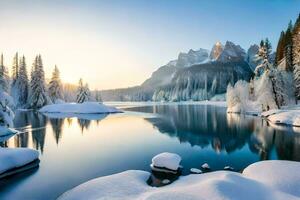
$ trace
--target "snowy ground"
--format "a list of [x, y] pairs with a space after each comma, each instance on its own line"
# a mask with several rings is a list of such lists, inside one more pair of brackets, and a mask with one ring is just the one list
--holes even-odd
[[40, 109], [39, 111], [43, 113], [58, 113], [79, 114], [100, 114], [117, 113], [122, 112], [114, 107], [108, 106], [107, 106], [101, 103], [95, 102], [85, 102], [81, 104], [73, 103], [65, 103], [57, 104], [47, 105]]
[[183, 177], [171, 184], [160, 188], [148, 186], [146, 182], [150, 175], [149, 172], [133, 170], [109, 176], [97, 178], [82, 184], [65, 193], [59, 198], [60, 200], [93, 199], [135, 200], [164, 200], [168, 199], [177, 200], [202, 200], [207, 199], [222, 200], [226, 199], [261, 200], [287, 200], [300, 199], [300, 175], [299, 171], [300, 167], [300, 163], [291, 161], [261, 161], [253, 164], [247, 167], [242, 174], [228, 171], [219, 171], [202, 174], [194, 174]]
[[295, 106], [285, 107], [279, 110], [277, 109], [275, 109], [261, 113], [261, 116], [266, 118], [269, 121], [274, 124], [279, 125], [295, 126], [300, 127], [300, 106], [296, 105], [298, 106]]
[[0, 147], [0, 175], [6, 172], [7, 171], [20, 167], [21, 167], [34, 161], [34, 160], [38, 159], [39, 155], [39, 152], [35, 150], [27, 148], [4, 148]]

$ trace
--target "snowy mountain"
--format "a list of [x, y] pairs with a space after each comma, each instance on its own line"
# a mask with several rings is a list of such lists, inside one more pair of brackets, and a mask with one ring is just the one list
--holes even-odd
[[225, 93], [227, 86], [229, 83], [233, 84], [239, 80], [249, 80], [253, 73], [247, 62], [243, 61], [220, 62], [217, 61], [196, 65], [190, 67], [178, 70], [174, 76], [171, 83], [156, 89], [153, 96], [153, 100], [158, 101], [182, 101], [193, 100], [198, 101], [203, 100], [207, 100], [211, 98], [215, 95]]
[[[189, 99], [200, 100], [210, 98], [212, 94], [217, 94], [224, 93], [229, 82], [235, 83], [238, 79], [244, 79], [248, 80], [252, 74], [252, 70], [247, 62], [247, 55], [244, 49], [230, 41], [227, 41], [224, 47], [219, 41], [213, 46], [211, 51], [201, 48], [198, 50], [190, 50], [186, 53], [179, 53], [177, 59], [173, 60], [162, 66], [152, 73], [151, 77], [139, 86], [128, 88], [102, 91], [101, 96], [104, 101], [121, 101], [158, 100], [185, 100]], [[196, 86], [197, 93], [193, 97], [184, 95], [176, 97], [174, 96], [166, 98], [160, 96], [171, 88], [176, 89], [179, 93], [189, 87], [188, 82], [189, 81], [199, 85]], [[158, 95], [159, 91], [162, 93]]]
[[256, 54], [257, 54], [259, 50], [259, 46], [255, 44], [253, 45], [251, 45], [248, 50], [247, 53], [247, 61], [249, 64], [252, 70], [254, 71], [256, 67], [259, 63], [257, 57], [256, 59]]
[[199, 64], [205, 62], [207, 62], [209, 58], [209, 51], [205, 49], [200, 48], [199, 50], [195, 51], [191, 49], [190, 49], [188, 53], [180, 53], [177, 60], [176, 65], [176, 67], [188, 67], [195, 64]]
[[216, 59], [216, 61], [223, 62], [241, 61], [245, 60], [246, 56], [245, 50], [239, 45], [235, 45], [233, 42], [227, 41], [222, 52]]
[[212, 60], [216, 60], [220, 55], [224, 49], [224, 46], [220, 43], [222, 42], [217, 42], [213, 47], [210, 53], [210, 59]]

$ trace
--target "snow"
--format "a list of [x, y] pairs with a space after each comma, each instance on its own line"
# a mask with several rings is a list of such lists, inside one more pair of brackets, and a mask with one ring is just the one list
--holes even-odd
[[194, 174], [186, 176], [182, 176], [176, 181], [169, 185], [162, 187], [152, 187], [146, 184], [148, 178], [150, 173], [136, 170], [127, 171], [109, 176], [94, 179], [80, 185], [68, 191], [58, 198], [60, 200], [94, 199], [135, 200], [163, 200], [167, 199], [178, 200], [197, 200], [212, 199], [216, 200], [233, 199], [254, 200], [252, 199], [263, 200], [287, 200], [295, 200], [300, 198], [300, 172], [299, 174], [300, 163], [291, 161], [262, 161], [253, 164], [247, 167], [242, 174], [236, 172], [226, 171], [218, 171], [199, 175]]
[[192, 173], [198, 174], [202, 173], [202, 170], [201, 170], [197, 168], [191, 168], [190, 171]]
[[[295, 110], [287, 111], [279, 110], [279, 111], [267, 117], [268, 121], [269, 121], [275, 124], [289, 125], [296, 126], [300, 126], [300, 110]], [[266, 115], [264, 112], [263, 115]]]
[[86, 102], [82, 103], [65, 103], [57, 104], [47, 105], [40, 109], [39, 111], [43, 113], [65, 113], [84, 114], [98, 114], [113, 113], [117, 113], [121, 112], [121, 111], [113, 107], [107, 106], [101, 103], [95, 102]]
[[4, 137], [9, 135], [13, 135], [19, 132], [13, 129], [2, 126], [0, 126], [0, 137]]
[[27, 148], [4, 148], [0, 147], [0, 174], [12, 169], [23, 166], [39, 158], [39, 152], [35, 150]]
[[209, 167], [208, 163], [204, 163], [201, 167], [204, 169], [210, 169], [210, 165]]
[[165, 152], [157, 155], [152, 158], [152, 163], [153, 167], [158, 167], [163, 168], [170, 169], [175, 171], [178, 170], [179, 166], [180, 166], [181, 158], [179, 155], [173, 153]]

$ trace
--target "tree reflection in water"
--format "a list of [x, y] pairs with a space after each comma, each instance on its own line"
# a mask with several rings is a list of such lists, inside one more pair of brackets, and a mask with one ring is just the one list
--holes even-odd
[[160, 118], [146, 118], [145, 120], [151, 123], [162, 133], [176, 138], [182, 143], [186, 142], [193, 146], [198, 146], [204, 149], [210, 145], [218, 153], [222, 151], [230, 153], [240, 149], [247, 145], [252, 152], [258, 154], [261, 160], [271, 159], [272, 152], [275, 152], [279, 159], [293, 160], [300, 161], [300, 134], [295, 132], [295, 129], [284, 127], [276, 127], [272, 126], [262, 118], [248, 115], [230, 114], [226, 114], [226, 108], [222, 108], [213, 106], [199, 105], [157, 105], [153, 106], [130, 108], [127, 110], [153, 113], [157, 114]]

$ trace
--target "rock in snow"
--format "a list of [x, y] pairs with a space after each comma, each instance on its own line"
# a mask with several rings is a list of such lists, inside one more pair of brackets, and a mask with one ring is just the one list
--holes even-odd
[[113, 107], [107, 106], [101, 103], [95, 102], [85, 102], [81, 104], [77, 103], [65, 103], [57, 104], [47, 105], [40, 109], [39, 111], [45, 113], [65, 113], [84, 114], [97, 114], [112, 113], [116, 113], [121, 112], [121, 111]]
[[157, 168], [158, 168], [159, 171], [159, 168], [164, 169], [170, 170], [177, 171], [180, 165], [181, 159], [182, 158], [178, 155], [173, 153], [163, 152], [165, 153], [161, 153], [152, 158], [152, 162], [151, 166], [154, 171], [156, 167]]
[[21, 167], [32, 162], [37, 159], [38, 159], [39, 156], [39, 152], [35, 150], [27, 148], [1, 148], [0, 146], [0, 175], [4, 173], [9, 170], [16, 168]]
[[191, 168], [190, 171], [191, 173], [198, 174], [202, 173], [202, 170], [195, 168]]
[[197, 200], [212, 199], [216, 200], [233, 199], [254, 200], [252, 199], [267, 200], [295, 200], [300, 198], [300, 175], [299, 171], [300, 167], [300, 163], [291, 161], [263, 161], [255, 163], [247, 167], [242, 174], [236, 172], [226, 171], [219, 171], [197, 175], [190, 175], [181, 177], [175, 182], [170, 185], [158, 188], [149, 186], [146, 182], [150, 174], [143, 171], [127, 171], [114, 175], [93, 179], [74, 188], [60, 196], [59, 200], [103, 199], [142, 200], [161, 200], [165, 199], [180, 200]]
[[209, 170], [210, 168], [210, 166], [206, 163], [204, 163], [201, 167], [206, 170]]

